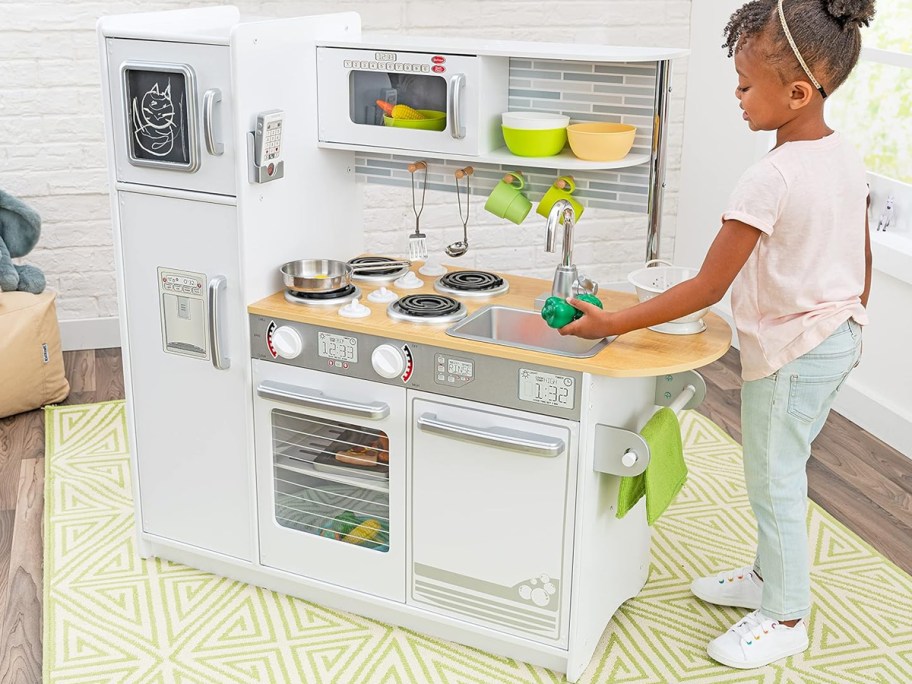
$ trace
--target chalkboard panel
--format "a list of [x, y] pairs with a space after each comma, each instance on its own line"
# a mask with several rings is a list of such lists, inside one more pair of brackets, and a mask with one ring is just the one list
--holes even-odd
[[139, 166], [162, 166], [181, 171], [195, 171], [198, 164], [193, 73], [189, 67], [180, 65], [128, 64], [123, 66], [126, 112], [126, 125], [130, 163]]

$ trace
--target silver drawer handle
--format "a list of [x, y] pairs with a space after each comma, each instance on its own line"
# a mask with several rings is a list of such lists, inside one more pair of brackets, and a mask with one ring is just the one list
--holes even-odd
[[297, 405], [359, 416], [377, 420], [387, 417], [390, 413], [389, 406], [382, 402], [361, 403], [328, 396], [317, 390], [312, 390], [289, 384], [268, 381], [264, 381], [257, 386], [257, 393], [260, 397]]
[[563, 453], [565, 446], [564, 441], [558, 438], [548, 437], [506, 428], [494, 428], [482, 429], [462, 424], [448, 422], [438, 419], [436, 414], [425, 413], [418, 417], [417, 424], [422, 431], [504, 449], [524, 452], [534, 456], [556, 457]]

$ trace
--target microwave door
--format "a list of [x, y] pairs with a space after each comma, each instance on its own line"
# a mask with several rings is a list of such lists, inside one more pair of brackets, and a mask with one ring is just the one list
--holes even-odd
[[353, 71], [350, 76], [351, 80], [350, 117], [353, 123], [361, 125], [383, 125], [383, 111], [376, 105], [377, 100], [386, 101], [393, 105], [398, 104], [397, 92], [392, 89], [390, 75], [383, 72], [359, 71]]
[[429, 110], [447, 112], [447, 81], [440, 76], [419, 74], [396, 73], [390, 76], [393, 89], [397, 92], [398, 103], [407, 105], [415, 110]]

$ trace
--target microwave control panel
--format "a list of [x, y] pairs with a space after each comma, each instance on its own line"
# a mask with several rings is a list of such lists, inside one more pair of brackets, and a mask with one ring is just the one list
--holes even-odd
[[343, 65], [346, 69], [374, 71], [398, 72], [411, 73], [441, 73], [446, 70], [442, 65], [438, 65], [411, 63], [406, 63], [395, 61], [357, 60], [344, 60]]

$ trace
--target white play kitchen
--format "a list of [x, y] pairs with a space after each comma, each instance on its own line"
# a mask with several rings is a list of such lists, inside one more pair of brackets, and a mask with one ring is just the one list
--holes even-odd
[[[615, 610], [643, 587], [649, 568], [650, 533], [642, 503], [622, 519], [615, 517], [620, 477], [640, 475], [651, 461], [650, 449], [638, 432], [658, 406], [694, 407], [706, 390], [695, 369], [722, 356], [731, 341], [727, 324], [710, 313], [678, 330], [644, 331], [597, 341], [563, 338], [545, 324], [538, 310], [549, 294], [596, 293], [607, 309], [629, 305], [636, 295], [600, 290], [572, 263], [573, 226], [584, 208], [600, 207], [642, 213], [647, 223], [647, 259], [656, 258], [663, 182], [665, 114], [670, 60], [685, 52], [667, 49], [362, 36], [358, 14], [344, 13], [265, 21], [242, 21], [233, 6], [103, 18], [99, 29], [139, 551], [551, 668], [578, 680]], [[428, 255], [420, 224], [404, 226], [399, 254], [366, 254], [359, 192], [364, 182], [416, 189], [416, 212], [426, 190], [456, 193], [461, 202], [517, 180], [544, 193], [560, 177], [566, 192], [540, 220], [542, 249], [561, 248], [552, 282], [499, 272], [459, 269], [447, 255]], [[619, 159], [584, 159], [578, 146], [528, 153], [541, 138], [521, 133], [504, 143], [504, 112], [567, 116], [598, 124], [645, 118]], [[624, 102], [625, 86], [650, 91], [649, 104]], [[525, 216], [530, 207], [510, 208], [510, 193], [500, 216]], [[464, 254], [470, 241], [464, 233], [449, 254]]]

